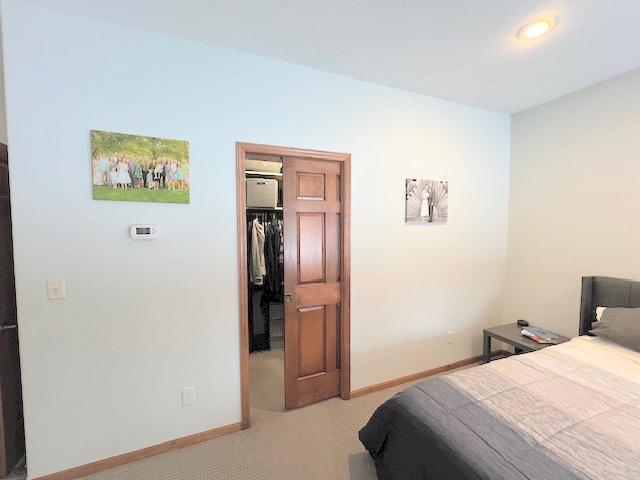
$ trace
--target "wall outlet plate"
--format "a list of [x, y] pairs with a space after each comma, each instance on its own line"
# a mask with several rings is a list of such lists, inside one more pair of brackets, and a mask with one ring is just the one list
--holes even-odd
[[195, 386], [188, 387], [182, 388], [181, 395], [182, 406], [190, 406], [196, 404], [196, 395]]

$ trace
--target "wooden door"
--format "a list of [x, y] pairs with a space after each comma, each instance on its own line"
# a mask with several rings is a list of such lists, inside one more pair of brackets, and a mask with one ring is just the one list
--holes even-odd
[[11, 221], [8, 174], [7, 147], [0, 143], [0, 479], [8, 474], [24, 454], [24, 436], [22, 420], [22, 405], [16, 312], [15, 287], [13, 261]]
[[341, 256], [342, 203], [340, 198], [341, 162], [284, 157], [283, 165], [285, 284], [285, 408], [299, 407], [340, 394]]

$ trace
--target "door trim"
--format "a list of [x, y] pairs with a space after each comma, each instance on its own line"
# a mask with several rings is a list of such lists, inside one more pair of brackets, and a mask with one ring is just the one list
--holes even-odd
[[250, 427], [249, 378], [249, 340], [248, 317], [248, 293], [246, 203], [245, 162], [247, 155], [265, 155], [282, 156], [342, 162], [342, 176], [341, 189], [343, 225], [341, 237], [342, 242], [341, 275], [342, 313], [340, 356], [341, 373], [340, 386], [340, 397], [346, 401], [351, 397], [350, 386], [350, 268], [351, 162], [351, 154], [332, 152], [240, 142], [236, 142], [236, 170], [238, 263], [240, 335], [241, 404], [241, 423], [243, 430]]

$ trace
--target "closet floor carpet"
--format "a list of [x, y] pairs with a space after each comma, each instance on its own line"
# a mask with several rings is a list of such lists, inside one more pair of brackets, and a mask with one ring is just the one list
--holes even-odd
[[289, 412], [283, 409], [283, 351], [250, 354], [251, 402], [252, 428], [192, 446], [84, 477], [87, 480], [376, 480], [375, 466], [357, 438], [357, 432], [368, 420], [376, 408], [395, 393], [416, 382], [405, 384], [346, 401], [335, 398]]

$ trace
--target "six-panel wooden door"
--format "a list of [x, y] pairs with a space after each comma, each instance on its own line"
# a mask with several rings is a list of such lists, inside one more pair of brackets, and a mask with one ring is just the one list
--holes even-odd
[[285, 408], [299, 407], [340, 394], [341, 255], [342, 204], [340, 196], [341, 162], [284, 157], [283, 162], [285, 297]]

